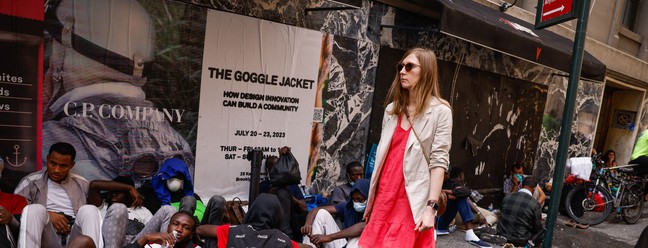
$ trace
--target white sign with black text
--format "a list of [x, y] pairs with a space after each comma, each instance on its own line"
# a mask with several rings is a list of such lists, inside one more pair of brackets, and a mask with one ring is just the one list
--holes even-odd
[[251, 149], [260, 148], [265, 156], [272, 155], [278, 156], [278, 147], [287, 146], [292, 147], [292, 152], [300, 164], [303, 180], [305, 176], [308, 159], [322, 37], [320, 32], [219, 11], [209, 10], [207, 17], [200, 97], [195, 176], [195, 191], [204, 198], [217, 194], [229, 199], [239, 197], [244, 200], [248, 198], [250, 174], [250, 161], [245, 157]]

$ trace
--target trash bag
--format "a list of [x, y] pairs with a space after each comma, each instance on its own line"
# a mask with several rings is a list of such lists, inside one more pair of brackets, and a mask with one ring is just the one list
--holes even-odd
[[273, 187], [278, 187], [300, 183], [301, 179], [301, 175], [298, 162], [293, 155], [288, 147], [285, 147], [281, 149], [279, 158], [275, 165], [270, 169], [269, 174], [270, 181]]

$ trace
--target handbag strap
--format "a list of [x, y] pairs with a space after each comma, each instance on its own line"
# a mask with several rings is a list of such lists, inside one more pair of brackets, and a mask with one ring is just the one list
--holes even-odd
[[427, 151], [423, 145], [416, 131], [415, 130], [414, 126], [410, 119], [408, 114], [405, 114], [406, 118], [410, 124], [411, 125], [411, 129], [420, 145], [422, 148], [422, 153], [428, 165], [430, 164], [430, 160], [429, 155], [424, 151]]

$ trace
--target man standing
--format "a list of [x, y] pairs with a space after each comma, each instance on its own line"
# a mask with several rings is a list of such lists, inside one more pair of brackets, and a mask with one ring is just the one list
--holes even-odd
[[[0, 191], [0, 247], [5, 247], [16, 248], [16, 243], [15, 241], [18, 236], [20, 224], [20, 216], [27, 203], [23, 196], [7, 193]], [[0, 178], [4, 167], [4, 162], [0, 158]]]
[[516, 246], [526, 246], [533, 247], [539, 244], [544, 237], [545, 231], [541, 222], [541, 209], [539, 204], [533, 197], [533, 193], [537, 185], [537, 180], [532, 177], [525, 177], [522, 182], [522, 188], [517, 192], [511, 193], [504, 198], [502, 205], [502, 216], [497, 227], [497, 234], [504, 236], [511, 243]]
[[[62, 247], [70, 240], [81, 234], [90, 237], [97, 247], [104, 247], [104, 238], [108, 247], [118, 247], [124, 238], [127, 219], [127, 209], [123, 204], [113, 204], [108, 210], [103, 225], [103, 237], [102, 237], [101, 214], [95, 205], [86, 205], [90, 183], [82, 177], [69, 172], [75, 164], [76, 149], [68, 143], [61, 142], [52, 145], [46, 158], [47, 164], [46, 169], [32, 173], [23, 178], [16, 188], [15, 193], [24, 196], [30, 204], [23, 210], [18, 247]], [[142, 200], [138, 195], [134, 196], [140, 205]], [[111, 184], [103, 190], [111, 190]], [[133, 195], [138, 191], [133, 190]]]
[[638, 164], [634, 168], [635, 172], [640, 175], [648, 174], [648, 131], [643, 131], [636, 142], [631, 156], [631, 160], [628, 164]]

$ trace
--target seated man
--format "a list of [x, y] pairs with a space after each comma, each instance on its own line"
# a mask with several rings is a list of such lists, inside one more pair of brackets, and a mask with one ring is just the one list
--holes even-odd
[[[520, 164], [514, 164], [511, 171], [512, 176], [510, 177], [512, 186], [511, 191], [507, 192], [505, 189], [505, 194], [516, 192], [522, 188], [522, 183], [523, 179], [529, 176], [524, 174], [524, 167]], [[540, 186], [538, 185], [534, 191], [533, 197], [537, 200], [540, 205], [543, 206], [546, 199], [546, 195]], [[507, 183], [506, 178], [505, 180], [505, 186]]]
[[[305, 198], [298, 184], [284, 185], [272, 185], [269, 180], [265, 180], [260, 183], [260, 192], [275, 194], [278, 198], [282, 207], [285, 224], [284, 222], [279, 229], [297, 242], [301, 242], [300, 228], [304, 225], [307, 212], [307, 208]], [[279, 157], [274, 156], [270, 156], [266, 159], [265, 168], [267, 175], [279, 160]], [[282, 147], [279, 154], [288, 152], [289, 147]]]
[[205, 209], [205, 206], [200, 198], [194, 192], [193, 182], [187, 166], [183, 160], [176, 158], [169, 158], [163, 162], [159, 172], [151, 179], [151, 185], [162, 206], [167, 205], [171, 205], [180, 210], [188, 210], [193, 209], [194, 215], [201, 221], [203, 217]]
[[[19, 195], [7, 193], [0, 191], [0, 247], [15, 248], [20, 226], [20, 217], [24, 207], [28, 204], [25, 198]], [[0, 158], [0, 178], [4, 167], [4, 162]]]
[[[470, 197], [467, 200], [470, 207], [475, 218], [472, 223], [474, 228], [473, 229], [478, 237], [480, 237], [480, 233], [483, 233], [484, 227], [492, 227], [498, 222], [498, 218], [496, 214], [484, 208], [480, 207], [472, 201]], [[456, 220], [461, 219], [461, 215], [458, 211], [456, 217], [455, 215], [455, 222], [457, 229], [468, 230], [463, 223], [457, 223]], [[493, 228], [493, 234], [495, 233]]]
[[450, 234], [448, 229], [450, 224], [458, 212], [460, 214], [466, 229], [466, 233], [465, 240], [471, 244], [479, 247], [490, 248], [490, 244], [483, 241], [474, 233], [472, 223], [475, 219], [468, 199], [468, 195], [458, 197], [452, 190], [456, 188], [464, 185], [464, 175], [462, 170], [458, 167], [452, 167], [449, 174], [449, 179], [443, 183], [442, 191], [448, 195], [448, 201], [445, 213], [438, 218], [438, 222], [436, 226], [436, 231], [438, 236]]
[[[134, 187], [134, 181], [128, 177], [119, 176], [111, 181], [97, 180], [91, 181], [88, 197], [88, 203], [92, 204], [98, 207], [103, 217], [106, 216], [110, 206], [118, 203], [123, 204], [127, 207], [128, 215], [128, 221], [125, 227], [126, 229], [126, 237], [123, 244], [127, 244], [140, 232], [153, 216], [151, 212], [147, 208], [142, 206], [138, 207], [133, 207], [141, 204], [142, 200], [140, 197], [134, 199], [130, 196], [139, 194]], [[106, 200], [103, 199], [101, 189], [107, 189], [110, 198]]]
[[274, 248], [294, 248], [301, 247], [306, 248], [311, 246], [295, 243], [284, 233], [278, 229], [284, 221], [280, 203], [276, 195], [261, 193], [255, 200], [250, 207], [244, 218], [244, 225], [235, 225], [237, 226], [205, 224], [198, 227], [197, 232], [200, 237], [217, 240], [218, 247], [241, 247]]
[[[76, 153], [75, 149], [71, 144], [61, 142], [52, 145], [46, 158], [47, 164], [46, 169], [29, 174], [21, 180], [14, 193], [24, 196], [29, 204], [23, 211], [21, 223], [21, 232], [18, 242], [26, 247], [60, 247], [80, 234], [86, 235], [92, 239], [97, 247], [104, 247], [104, 240], [107, 247], [119, 247], [125, 235], [125, 226], [127, 219], [127, 213], [126, 206], [122, 204], [113, 204], [108, 210], [102, 225], [99, 211], [95, 205], [87, 205], [89, 186], [89, 182], [82, 177], [69, 172], [74, 166]], [[107, 190], [113, 187], [119, 187], [110, 183], [108, 188], [98, 190]], [[139, 199], [139, 194], [133, 194], [133, 198]]]
[[346, 165], [346, 176], [347, 182], [334, 188], [332, 195], [332, 201], [334, 206], [342, 202], [346, 202], [349, 198], [352, 188], [355, 182], [359, 179], [363, 178], [364, 174], [364, 168], [360, 163], [356, 162], [352, 162]]
[[[366, 224], [362, 219], [366, 205], [369, 188], [369, 179], [358, 179], [355, 183], [351, 191], [351, 196], [347, 201], [331, 206], [325, 206], [316, 208], [310, 211], [307, 217], [306, 224], [300, 229], [304, 235], [304, 244], [313, 244], [319, 247], [332, 248], [339, 248], [343, 247], [352, 248], [358, 247], [358, 240]], [[340, 230], [335, 221], [332, 215], [340, 216], [344, 221], [344, 229]]]
[[532, 247], [539, 244], [542, 240], [544, 236], [544, 229], [541, 222], [541, 209], [539, 204], [533, 197], [533, 192], [537, 186], [537, 181], [532, 177], [525, 177], [522, 182], [522, 187], [519, 191], [510, 194], [505, 197], [502, 203], [501, 219], [497, 227], [497, 234], [504, 236], [511, 243], [516, 246], [527, 246]]
[[196, 235], [196, 228], [198, 224], [197, 218], [193, 216], [193, 213], [185, 211], [179, 211], [172, 216], [164, 232], [146, 234], [139, 238], [134, 242], [125, 247], [127, 248], [154, 247], [174, 247], [178, 248], [193, 247], [200, 247], [201, 242]]

